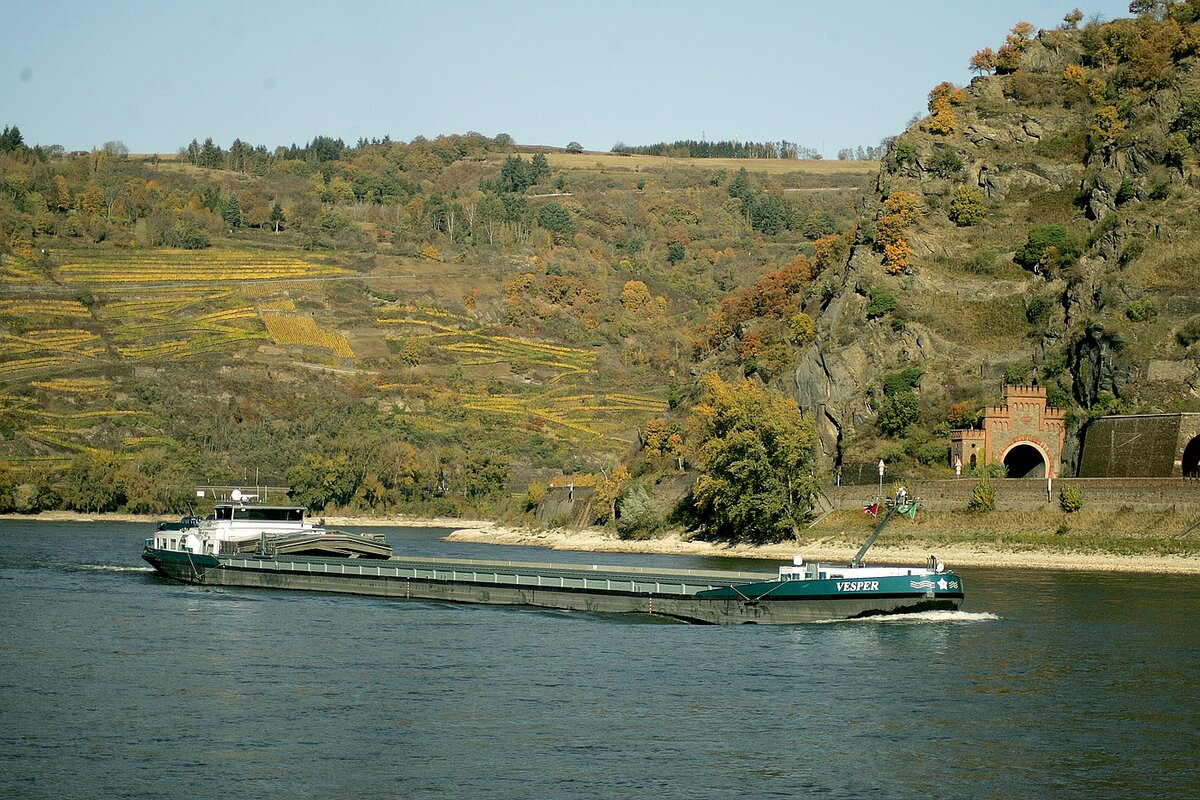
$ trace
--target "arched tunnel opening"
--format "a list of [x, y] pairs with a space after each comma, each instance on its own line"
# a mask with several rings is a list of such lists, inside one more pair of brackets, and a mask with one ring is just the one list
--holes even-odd
[[1046, 478], [1046, 464], [1039, 450], [1030, 445], [1021, 444], [1012, 448], [1004, 457], [1003, 462], [1009, 478]]
[[1182, 476], [1192, 478], [1200, 478], [1200, 436], [1195, 437], [1185, 446], [1182, 457]]

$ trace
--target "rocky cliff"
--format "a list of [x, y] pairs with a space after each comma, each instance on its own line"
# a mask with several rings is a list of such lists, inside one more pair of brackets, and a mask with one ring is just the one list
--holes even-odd
[[[1185, 3], [1153, 15], [1078, 28], [1070, 20], [1060, 29], [1034, 34], [1018, 25], [994, 62], [977, 54], [983, 74], [961, 89], [944, 83], [930, 94], [930, 112], [893, 141], [862, 213], [853, 248], [816, 316], [817, 339], [802, 353], [795, 373], [798, 403], [817, 417], [824, 453], [831, 462], [869, 460], [886, 450], [929, 462], [947, 428], [961, 424], [962, 408], [996, 402], [1000, 382], [1041, 380], [1054, 404], [1071, 409], [1066, 469], [1077, 456], [1079, 431], [1089, 418], [1105, 413], [1200, 410], [1200, 268], [1200, 228], [1195, 223], [1200, 196], [1195, 147], [1200, 144], [1200, 79], [1196, 73], [1200, 25]], [[920, 419], [901, 429], [880, 424], [885, 376], [910, 367], [919, 369]]]

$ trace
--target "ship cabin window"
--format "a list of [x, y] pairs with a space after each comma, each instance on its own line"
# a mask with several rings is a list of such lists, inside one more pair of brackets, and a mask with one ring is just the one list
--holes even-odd
[[228, 506], [219, 506], [214, 509], [215, 513], [215, 518], [218, 520], [231, 520], [233, 517], [233, 508]]
[[236, 508], [234, 517], [238, 520], [266, 522], [300, 522], [303, 518], [303, 510], [299, 508], [280, 508], [249, 507], [245, 508]]

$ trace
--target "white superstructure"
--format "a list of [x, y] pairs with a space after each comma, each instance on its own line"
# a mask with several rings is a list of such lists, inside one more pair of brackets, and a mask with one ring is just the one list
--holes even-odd
[[265, 538], [301, 535], [324, 535], [325, 529], [304, 519], [306, 510], [303, 506], [261, 505], [248, 502], [251, 498], [235, 490], [231, 496], [231, 501], [215, 504], [213, 513], [204, 519], [194, 516], [185, 517], [178, 523], [161, 523], [153, 538], [153, 547], [165, 550], [185, 551], [195, 554], [216, 554], [239, 550], [238, 544], [257, 542]]

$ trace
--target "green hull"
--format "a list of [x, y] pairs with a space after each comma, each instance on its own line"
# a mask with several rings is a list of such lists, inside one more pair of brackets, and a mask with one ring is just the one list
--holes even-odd
[[[957, 610], [963, 599], [962, 580], [952, 573], [859, 580], [776, 581], [762, 575], [696, 571], [402, 558], [384, 560], [200, 556], [146, 547], [142, 556], [164, 576], [187, 583], [214, 586], [269, 588], [359, 594], [408, 599], [529, 606], [606, 613], [645, 613], [698, 623], [727, 624], [747, 623], [786, 624], [942, 609]], [[931, 587], [912, 585], [931, 578]]]

